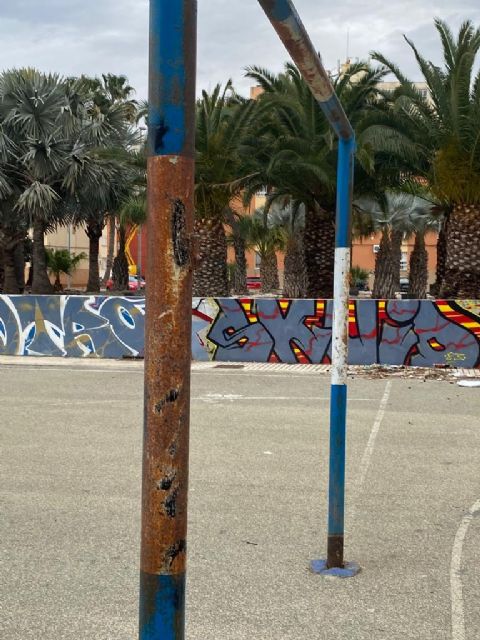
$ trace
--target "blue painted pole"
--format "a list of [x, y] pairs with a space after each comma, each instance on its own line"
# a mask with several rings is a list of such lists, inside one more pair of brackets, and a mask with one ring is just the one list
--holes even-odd
[[196, 41], [196, 0], [150, 0], [150, 51], [147, 186], [148, 193], [146, 293], [144, 425], [139, 629], [139, 640], [185, 640], [185, 603], [190, 393], [192, 266], [192, 245], [194, 198], [194, 160]]
[[334, 312], [332, 336], [332, 377], [330, 419], [330, 458], [327, 560], [312, 561], [312, 570], [321, 573], [332, 571], [341, 576], [353, 575], [358, 569], [352, 562], [346, 567], [344, 561], [345, 452], [346, 430], [348, 339], [348, 309], [352, 197], [353, 191], [353, 170], [355, 147], [354, 131], [335, 92], [330, 78], [291, 0], [259, 0], [260, 4], [301, 73], [339, 140], [337, 186], [336, 239], [334, 285]]
[[353, 188], [353, 171], [355, 142], [353, 137], [346, 140], [339, 139], [337, 178], [337, 203], [333, 317], [332, 340], [332, 377], [330, 415], [330, 453], [327, 569], [344, 567], [344, 516], [345, 494], [345, 459], [346, 437], [348, 341], [348, 320], [351, 220], [351, 212]]

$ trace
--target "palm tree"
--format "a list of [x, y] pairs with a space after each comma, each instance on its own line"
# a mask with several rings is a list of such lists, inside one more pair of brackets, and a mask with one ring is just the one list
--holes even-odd
[[[33, 69], [7, 71], [0, 75], [0, 120], [3, 138], [3, 149], [0, 145], [0, 207], [2, 232], [12, 238], [12, 231], [31, 227], [33, 231], [33, 293], [47, 293], [53, 290], [47, 274], [44, 233], [71, 220], [78, 205], [77, 190], [93, 162], [98, 147], [107, 144], [115, 144], [118, 139], [123, 139], [125, 130], [125, 109], [119, 104], [109, 110], [108, 117], [92, 118], [92, 97], [84, 92], [84, 84], [73, 79], [65, 80], [59, 76], [43, 74]], [[2, 176], [6, 182], [2, 186]]]
[[393, 62], [376, 52], [372, 56], [387, 67], [396, 77], [400, 84], [390, 97], [390, 106], [379, 119], [376, 140], [378, 147], [388, 151], [404, 161], [409, 160], [412, 171], [426, 177], [435, 196], [451, 207], [446, 233], [447, 251], [442, 296], [480, 298], [480, 147], [478, 143], [480, 115], [480, 70], [473, 76], [480, 43], [480, 29], [475, 29], [471, 21], [462, 23], [456, 39], [446, 23], [436, 18], [435, 25], [442, 44], [444, 63], [441, 68], [423, 57], [412, 42], [405, 38], [412, 50], [428, 88], [429, 96], [423, 96]]
[[[92, 120], [109, 118], [109, 114], [119, 106], [122, 110], [126, 123], [134, 124], [146, 114], [146, 105], [144, 101], [138, 102], [132, 98], [135, 92], [134, 88], [129, 85], [127, 77], [123, 75], [116, 75], [110, 74], [102, 74], [102, 78], [91, 78], [84, 76], [79, 80], [90, 96], [90, 107], [89, 114]], [[114, 260], [116, 228], [116, 212], [106, 209], [101, 217], [97, 215], [98, 222], [91, 229], [87, 229], [87, 235], [95, 240], [101, 237], [106, 223], [108, 226], [108, 244], [106, 266], [102, 279], [104, 285], [110, 278]], [[126, 150], [141, 141], [125, 129], [125, 140], [116, 140], [121, 148]], [[96, 275], [90, 274], [89, 281], [89, 290], [97, 290]], [[95, 264], [91, 261], [92, 269]], [[131, 164], [127, 159], [126, 164]], [[94, 289], [90, 288], [93, 283]]]
[[410, 214], [407, 224], [407, 233], [414, 234], [414, 247], [409, 259], [409, 297], [416, 299], [422, 299], [426, 298], [428, 283], [428, 254], [425, 243], [425, 236], [427, 232], [432, 231], [439, 232], [443, 215], [443, 211], [433, 203], [416, 197], [415, 207]]
[[89, 273], [87, 287], [87, 291], [97, 294], [100, 290], [99, 260], [99, 245], [109, 211], [114, 211], [120, 206], [120, 202], [126, 197], [131, 176], [128, 167], [115, 160], [107, 159], [94, 155], [84, 164], [77, 180], [72, 217], [73, 224], [84, 226], [89, 242]]
[[262, 293], [269, 293], [276, 292], [280, 289], [278, 270], [277, 255], [277, 251], [284, 249], [285, 243], [285, 239], [284, 235], [278, 226], [273, 226], [267, 212], [263, 209], [258, 209], [252, 217], [248, 217], [248, 241], [250, 246], [254, 247], [260, 258], [260, 271], [261, 289]]
[[[33, 261], [35, 265], [32, 289], [34, 293], [47, 292], [52, 290], [46, 271], [44, 233], [48, 226], [54, 226], [61, 220], [63, 212], [60, 206], [64, 172], [72, 157], [71, 133], [75, 120], [74, 109], [65, 82], [56, 75], [45, 75], [31, 69], [5, 71], [0, 77], [0, 120], [4, 134], [3, 172], [8, 184], [8, 192], [4, 192], [1, 206], [2, 212], [2, 230], [4, 238], [9, 237], [7, 253], [13, 244], [15, 230], [19, 242], [24, 238], [23, 229], [33, 226]], [[17, 233], [22, 228], [22, 234]]]
[[400, 277], [401, 247], [404, 234], [411, 230], [410, 223], [410, 215], [415, 207], [415, 198], [411, 194], [387, 192], [382, 200], [376, 201], [369, 198], [363, 198], [355, 201], [355, 208], [371, 219], [371, 231], [381, 231], [379, 250], [376, 255], [375, 264], [375, 279], [371, 297], [378, 299], [392, 299], [400, 289]]
[[[263, 169], [259, 175], [258, 182], [272, 186], [270, 200], [290, 198], [294, 209], [303, 204], [305, 211], [305, 223], [303, 237], [304, 258], [307, 275], [307, 296], [312, 297], [332, 297], [333, 291], [337, 149], [337, 142], [324, 115], [298, 70], [293, 64], [287, 62], [284, 73], [276, 75], [257, 67], [250, 67], [247, 71], [247, 76], [255, 80], [265, 91], [259, 100], [262, 118], [257, 134], [258, 160]], [[368, 65], [360, 63], [351, 66], [347, 73], [335, 80], [335, 88], [353, 125], [357, 126], [378, 97], [376, 86], [385, 73], [383, 69], [373, 69]], [[363, 145], [360, 137], [357, 156], [357, 194], [364, 192], [366, 186], [358, 175], [374, 174], [372, 149]]]
[[305, 297], [307, 282], [303, 248], [303, 235], [305, 220], [305, 213], [302, 205], [295, 209], [288, 203], [284, 208], [280, 208], [273, 206], [270, 212], [270, 218], [272, 226], [280, 230], [283, 236], [285, 252], [284, 261], [284, 269], [283, 296], [287, 298], [301, 298]]
[[235, 262], [233, 266], [233, 272], [231, 280], [231, 291], [232, 295], [244, 295], [248, 292], [247, 283], [247, 268], [246, 251], [250, 246], [249, 238], [250, 224], [250, 220], [248, 215], [243, 215], [229, 208], [226, 211], [226, 221], [231, 229], [231, 233], [227, 238], [227, 242], [233, 246], [235, 254]]
[[195, 219], [195, 232], [198, 242], [198, 264], [194, 273], [193, 290], [195, 296], [228, 296], [227, 249], [225, 226], [231, 200], [239, 195], [248, 177], [247, 163], [245, 159], [245, 147], [255, 106], [254, 102], [245, 102], [237, 97], [229, 80], [223, 89], [218, 84], [210, 95], [205, 90], [197, 105], [196, 138]]
[[135, 194], [131, 195], [125, 199], [119, 211], [118, 217], [119, 221], [118, 233], [119, 237], [119, 248], [113, 264], [113, 288], [120, 291], [128, 288], [129, 267], [126, 252], [127, 241], [129, 232], [133, 232], [141, 225], [145, 223], [147, 216], [147, 205], [145, 192]]
[[46, 249], [46, 258], [48, 271], [55, 276], [54, 287], [55, 291], [62, 291], [63, 287], [60, 280], [60, 275], [63, 273], [67, 275], [71, 275], [82, 261], [88, 256], [83, 252], [73, 257], [68, 250], [64, 249], [54, 250], [56, 249]]

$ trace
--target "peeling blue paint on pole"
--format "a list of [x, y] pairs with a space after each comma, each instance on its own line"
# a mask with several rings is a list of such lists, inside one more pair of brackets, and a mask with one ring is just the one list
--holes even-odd
[[323, 561], [314, 561], [311, 566], [312, 571], [345, 577], [356, 574], [358, 566], [351, 562], [348, 571], [344, 569], [345, 565], [343, 556], [344, 540], [345, 458], [347, 398], [348, 325], [348, 308], [351, 226], [351, 213], [353, 190], [353, 173], [355, 146], [354, 131], [334, 90], [331, 80], [323, 65], [291, 0], [258, 0], [301, 73], [339, 140], [337, 182], [337, 198], [333, 325], [332, 334], [332, 378], [330, 416], [330, 458], [327, 559]]
[[191, 115], [195, 104], [194, 82], [192, 91], [192, 84], [186, 77], [188, 70], [195, 66], [196, 46], [196, 22], [190, 19], [192, 11], [196, 11], [196, 1], [174, 0], [165, 1], [151, 0], [150, 5], [150, 62], [149, 85], [149, 151], [151, 155], [194, 155], [194, 120]]
[[148, 243], [146, 276], [149, 283], [146, 293], [142, 509], [139, 630], [139, 640], [185, 640], [185, 601], [187, 530], [191, 342], [192, 248], [194, 196], [194, 158], [196, 43], [196, 0], [150, 0], [150, 48], [147, 186], [148, 194], [147, 237]]

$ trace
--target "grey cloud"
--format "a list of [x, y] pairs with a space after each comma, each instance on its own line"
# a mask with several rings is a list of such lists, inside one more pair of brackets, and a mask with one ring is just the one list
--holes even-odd
[[[68, 75], [84, 73], [97, 75], [103, 72], [125, 73], [136, 88], [139, 97], [146, 97], [148, 58], [148, 0], [17, 0], [0, 9], [0, 48], [3, 67], [30, 65]], [[405, 72], [414, 77], [418, 74], [412, 54], [402, 36], [403, 32], [412, 38], [426, 56], [438, 60], [439, 47], [433, 24], [433, 16], [444, 17], [456, 30], [462, 21], [469, 18], [480, 25], [480, 7], [477, 0], [424, 0], [397, 0], [386, 3], [381, 0], [338, 0], [334, 3], [311, 0], [297, 0], [296, 4], [315, 45], [321, 51], [326, 68], [336, 68], [337, 60], [345, 58], [347, 47], [347, 29], [349, 29], [349, 52], [351, 57], [365, 59], [374, 48], [396, 61]], [[287, 55], [256, 0], [199, 0], [198, 64], [198, 88], [208, 88], [231, 77], [245, 94], [250, 84], [244, 77], [244, 66], [255, 64], [279, 71]]]

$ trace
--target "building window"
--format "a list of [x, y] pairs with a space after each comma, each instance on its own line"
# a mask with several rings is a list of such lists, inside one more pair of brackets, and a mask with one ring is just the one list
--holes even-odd
[[258, 270], [260, 269], [261, 262], [261, 258], [258, 252], [255, 252], [255, 269]]
[[400, 265], [400, 269], [401, 271], [405, 271], [407, 270], [408, 260], [408, 252], [402, 252], [401, 256]]

